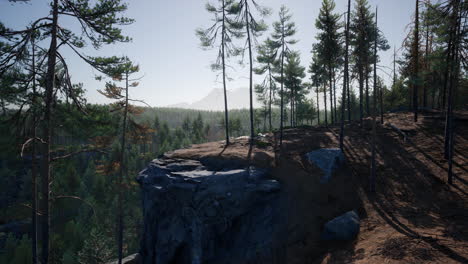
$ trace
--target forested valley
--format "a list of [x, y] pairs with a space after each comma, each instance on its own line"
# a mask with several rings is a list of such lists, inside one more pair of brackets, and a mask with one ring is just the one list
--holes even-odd
[[[365, 191], [369, 201], [385, 189], [382, 178], [388, 170], [397, 175], [398, 162], [384, 158], [398, 152], [387, 136], [391, 132], [405, 144], [422, 141], [429, 146], [413, 145], [415, 160], [419, 149], [437, 149], [437, 156], [424, 152], [424, 158], [433, 162], [435, 169], [424, 171], [417, 165], [406, 167], [402, 175], [435, 175], [442, 186], [450, 186], [463, 194], [458, 202], [467, 201], [467, 163], [468, 79], [467, 73], [468, 39], [468, 2], [464, 0], [413, 0], [405, 39], [391, 44], [379, 26], [381, 17], [392, 15], [366, 0], [320, 0], [318, 16], [306, 18], [317, 33], [307, 52], [297, 48], [299, 29], [286, 0], [278, 10], [268, 7], [269, 1], [253, 0], [212, 0], [202, 9], [205, 25], [195, 25], [192, 30], [198, 41], [197, 46], [207, 57], [193, 68], [210, 65], [217, 87], [223, 89], [224, 112], [152, 106], [143, 98], [133, 98], [133, 91], [146, 88], [151, 93], [171, 93], [170, 89], [142, 87], [141, 82], [146, 77], [138, 62], [125, 55], [100, 56], [102, 50], [115, 44], [132, 46], [131, 32], [126, 31], [139, 17], [128, 17], [127, 10], [134, 2], [119, 0], [51, 0], [45, 13], [22, 29], [0, 18], [0, 263], [26, 264], [31, 263], [121, 263], [126, 256], [139, 252], [146, 235], [142, 205], [141, 183], [135, 179], [152, 161], [176, 150], [196, 150], [189, 155], [205, 155], [206, 149], [230, 153], [228, 148], [248, 150], [248, 159], [260, 149], [273, 157], [272, 168], [281, 168], [287, 155], [306, 154], [304, 147], [326, 148], [330, 142], [346, 156], [354, 175], [364, 172]], [[249, 108], [230, 110], [228, 93], [237, 68], [248, 76], [240, 79], [249, 90]], [[64, 50], [92, 69], [100, 87], [90, 87], [75, 78]], [[466, 204], [450, 216], [465, 222], [459, 242], [468, 247]], [[468, 255], [460, 255], [440, 246], [456, 264], [467, 261]], [[91, 89], [97, 90], [104, 103], [88, 103], [87, 92]], [[393, 52], [391, 63], [384, 66], [381, 53]], [[342, 259], [319, 263], [358, 263], [356, 259]], [[23, 5], [27, 9], [28, 0], [19, 1], [9, 0], [7, 5]], [[337, 12], [337, 5], [343, 5], [344, 13]], [[255, 97], [262, 107], [253, 108]], [[325, 134], [335, 139], [322, 141]], [[425, 243], [434, 244], [418, 236]], [[418, 133], [429, 133], [424, 138]]]

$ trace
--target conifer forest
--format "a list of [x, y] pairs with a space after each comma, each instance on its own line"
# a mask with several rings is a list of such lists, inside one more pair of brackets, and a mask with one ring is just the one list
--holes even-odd
[[468, 263], [468, 0], [201, 0], [145, 1], [113, 0], [0, 0], [0, 264], [65, 264], [136, 263], [152, 264], [271, 263]]

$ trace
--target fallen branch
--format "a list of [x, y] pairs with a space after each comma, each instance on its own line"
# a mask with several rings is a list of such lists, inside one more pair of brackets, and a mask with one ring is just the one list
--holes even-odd
[[109, 153], [100, 149], [83, 149], [78, 151], [66, 154], [62, 156], [58, 156], [51, 159], [52, 162], [57, 160], [69, 158], [82, 153], [89, 152], [96, 152], [104, 154], [108, 154]]
[[391, 123], [386, 123], [386, 126], [388, 126], [394, 130], [400, 135], [403, 137], [404, 142], [406, 142], [408, 138], [407, 133], [406, 133], [402, 130]]

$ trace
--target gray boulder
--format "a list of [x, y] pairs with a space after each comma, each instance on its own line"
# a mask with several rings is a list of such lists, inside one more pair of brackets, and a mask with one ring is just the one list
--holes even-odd
[[140, 254], [141, 262], [162, 264], [171, 263], [183, 264], [188, 263], [244, 263], [272, 254], [276, 231], [285, 225], [278, 205], [280, 198], [280, 183], [267, 177], [269, 171], [255, 168], [243, 168], [224, 170], [210, 168], [195, 160], [172, 159], [164, 157], [153, 161], [137, 178], [141, 187], [142, 193], [144, 225], [144, 233], [142, 237]]
[[345, 162], [345, 158], [342, 151], [338, 148], [330, 148], [326, 149], [321, 149], [315, 150], [306, 154], [307, 159], [313, 164], [322, 170], [325, 176], [320, 179], [321, 183], [328, 183], [335, 172], [337, 170], [343, 166]]
[[326, 223], [323, 231], [321, 235], [321, 240], [332, 241], [342, 241], [351, 240], [355, 238], [359, 232], [360, 228], [360, 221], [359, 217], [355, 211], [351, 211], [337, 217], [330, 221]]
[[[133, 254], [122, 259], [122, 264], [139, 264], [140, 262], [139, 254], [137, 253], [135, 254]], [[118, 264], [118, 260], [116, 260], [114, 261], [107, 264]]]

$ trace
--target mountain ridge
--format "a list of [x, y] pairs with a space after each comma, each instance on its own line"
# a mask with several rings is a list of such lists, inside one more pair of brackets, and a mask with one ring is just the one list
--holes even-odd
[[[224, 91], [220, 88], [214, 88], [205, 96], [199, 100], [195, 101], [191, 103], [183, 102], [166, 106], [166, 107], [171, 108], [193, 109], [196, 110], [219, 111], [224, 111]], [[236, 109], [246, 109], [250, 107], [249, 94], [249, 88], [238, 88], [233, 90], [227, 90], [228, 110]], [[254, 108], [261, 107], [257, 99], [257, 97], [254, 93]]]

